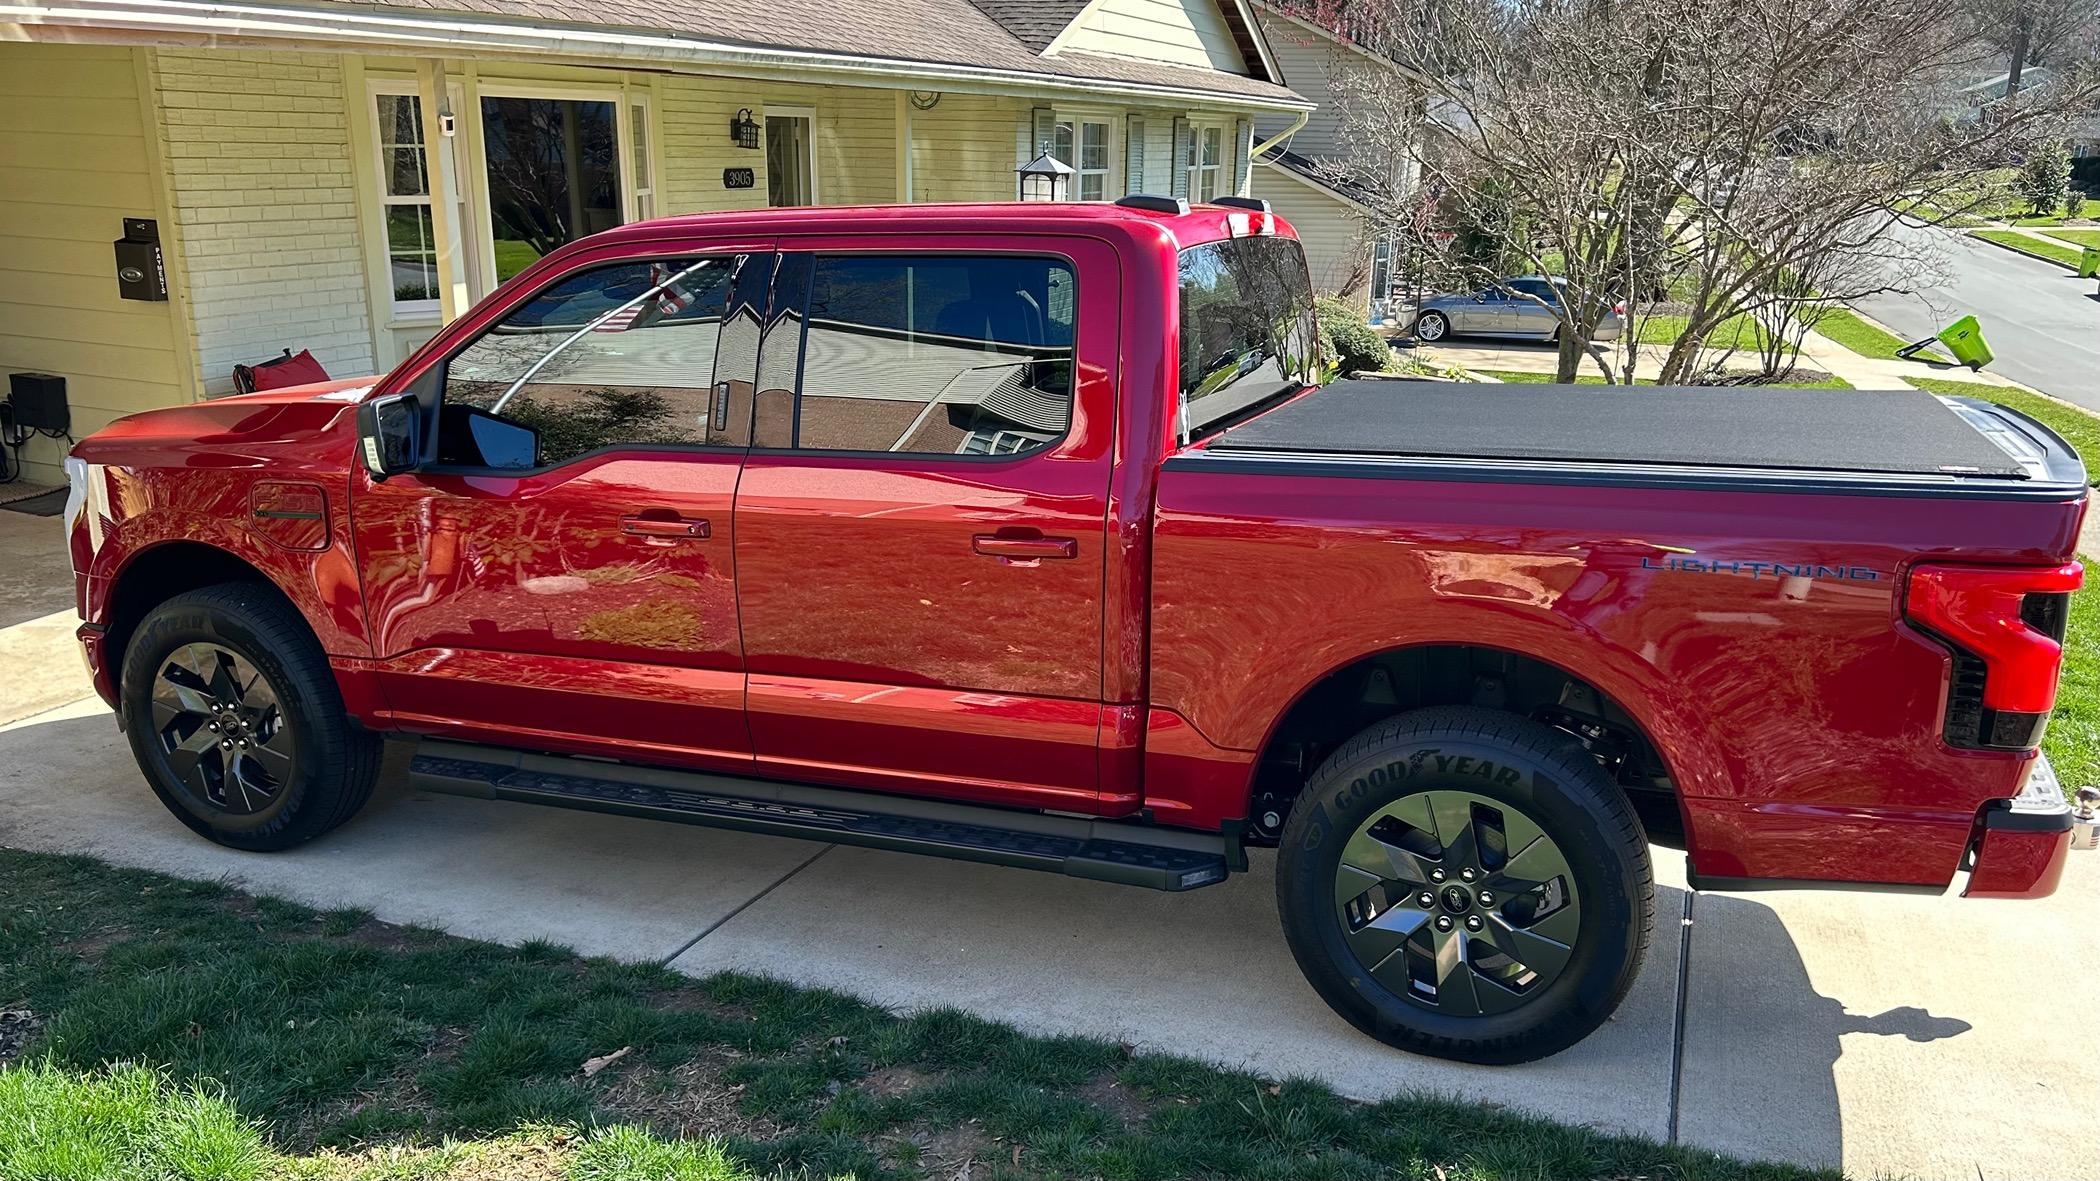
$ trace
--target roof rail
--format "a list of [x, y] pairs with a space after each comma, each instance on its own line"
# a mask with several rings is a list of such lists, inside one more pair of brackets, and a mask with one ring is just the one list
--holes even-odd
[[1270, 203], [1264, 199], [1236, 196], [1222, 196], [1212, 199], [1211, 204], [1255, 211], [1265, 213], [1271, 212]]
[[1130, 194], [1117, 199], [1113, 204], [1123, 207], [1158, 213], [1182, 215], [1189, 213], [1189, 203], [1183, 198], [1143, 194]]

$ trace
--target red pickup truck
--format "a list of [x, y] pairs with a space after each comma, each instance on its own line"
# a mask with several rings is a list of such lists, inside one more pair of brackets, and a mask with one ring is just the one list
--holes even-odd
[[2037, 744], [2056, 690], [2086, 474], [2062, 439], [2009, 409], [1915, 392], [1492, 386], [1360, 380], [1323, 385], [1306, 267], [1292, 229], [1259, 203], [1130, 197], [1116, 203], [781, 210], [657, 220], [596, 235], [542, 258], [380, 380], [222, 399], [125, 418], [74, 449], [69, 524], [86, 658], [156, 795], [198, 834], [242, 850], [285, 849], [349, 820], [373, 790], [384, 735], [414, 738], [417, 787], [1005, 864], [1176, 892], [1219, 882], [1270, 846], [1283, 929], [1312, 986], [1349, 1022], [1399, 1048], [1483, 1062], [1523, 1061], [1572, 1045], [1609, 1015], [1636, 975], [1654, 921], [1650, 838], [1686, 848], [1694, 884], [1854, 883], [2031, 897], [2055, 888], [2070, 819]]

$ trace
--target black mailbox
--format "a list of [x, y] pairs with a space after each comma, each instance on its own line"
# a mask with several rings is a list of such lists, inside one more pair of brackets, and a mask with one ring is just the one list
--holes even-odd
[[128, 300], [165, 301], [168, 297], [165, 267], [156, 222], [151, 218], [123, 218], [124, 236], [114, 243], [117, 275], [121, 297]]

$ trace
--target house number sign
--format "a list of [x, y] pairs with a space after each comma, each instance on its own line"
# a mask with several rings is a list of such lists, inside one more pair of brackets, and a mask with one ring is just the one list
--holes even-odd
[[723, 184], [726, 189], [752, 189], [756, 181], [754, 169], [747, 167], [736, 167], [723, 170]]

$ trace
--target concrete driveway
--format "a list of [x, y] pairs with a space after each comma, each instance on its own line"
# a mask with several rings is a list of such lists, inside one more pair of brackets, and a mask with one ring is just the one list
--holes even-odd
[[1678, 851], [1655, 849], [1661, 880], [1656, 937], [1645, 969], [1618, 1018], [1576, 1049], [1518, 1068], [1474, 1068], [1395, 1053], [1331, 1016], [1300, 979], [1277, 930], [1269, 859], [1224, 885], [1177, 897], [1012, 870], [407, 791], [397, 752], [375, 801], [346, 828], [295, 854], [245, 855], [202, 842], [168, 816], [146, 790], [107, 711], [89, 695], [63, 614], [0, 627], [0, 845], [87, 855], [189, 877], [227, 879], [246, 889], [509, 943], [543, 937], [589, 953], [665, 961], [695, 974], [731, 968], [852, 992], [900, 1009], [952, 1005], [1039, 1032], [1088, 1034], [1273, 1075], [1313, 1076], [1359, 1098], [1429, 1090], [1747, 1156], [1843, 1168], [1857, 1176], [2100, 1178], [2084, 1111], [2100, 1080], [2076, 1001], [2100, 958], [2088, 945], [2100, 857], [2080, 856], [2065, 890], [2046, 904], [2011, 904], [1853, 894], [1689, 895]]

